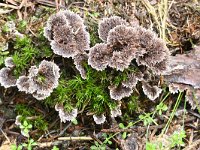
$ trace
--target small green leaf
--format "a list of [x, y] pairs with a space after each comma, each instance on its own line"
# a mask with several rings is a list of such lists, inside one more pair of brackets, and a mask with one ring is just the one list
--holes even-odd
[[132, 126], [133, 126], [133, 122], [129, 122], [128, 126], [126, 127], [128, 128]]
[[23, 123], [24, 126], [28, 126], [28, 122], [25, 120]]
[[126, 139], [127, 135], [127, 132], [123, 132], [122, 137], [124, 139]]
[[111, 145], [112, 143], [112, 141], [108, 141], [108, 144]]
[[125, 127], [123, 123], [120, 123], [119, 126], [119, 128], [124, 129]]
[[77, 119], [75, 118], [74, 118], [70, 121], [75, 125], [79, 124], [78, 123]]
[[156, 150], [156, 145], [153, 143], [147, 142], [146, 145], [146, 150]]
[[92, 150], [99, 150], [97, 149], [99, 148], [94, 145], [93, 145], [89, 148]]

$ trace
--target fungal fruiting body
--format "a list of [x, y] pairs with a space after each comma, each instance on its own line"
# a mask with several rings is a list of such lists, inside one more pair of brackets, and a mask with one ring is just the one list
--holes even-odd
[[55, 106], [55, 110], [59, 112], [59, 116], [61, 121], [62, 122], [66, 123], [66, 121], [71, 121], [77, 117], [78, 111], [77, 109], [74, 109], [69, 112], [68, 112], [65, 110], [63, 105], [61, 104], [56, 104]]
[[106, 121], [106, 117], [102, 114], [100, 115], [93, 115], [93, 118], [96, 124], [102, 124]]
[[13, 73], [13, 68], [14, 70], [15, 65], [13, 61], [12, 57], [7, 57], [5, 60], [5, 66], [7, 67], [2, 68], [0, 71], [0, 81], [1, 85], [5, 87], [6, 88], [7, 88], [11, 87], [16, 86], [16, 82], [17, 80]]
[[19, 90], [20, 91], [24, 91], [24, 92], [32, 94], [36, 99], [41, 100], [45, 99], [46, 97], [50, 96], [50, 94], [53, 90], [55, 88], [58, 86], [58, 80], [60, 76], [59, 72], [59, 68], [55, 63], [44, 60], [40, 63], [40, 64], [38, 68], [36, 66], [32, 66], [29, 70], [29, 75], [27, 76], [22, 76], [17, 80], [17, 84], [16, 84]]
[[[111, 98], [115, 100], [120, 100], [131, 95], [135, 86], [136, 86], [139, 81], [144, 81], [148, 84], [148, 80], [144, 74], [147, 73], [157, 76], [164, 73], [168, 70], [168, 62], [170, 53], [165, 43], [162, 39], [158, 38], [156, 34], [152, 31], [139, 26], [133, 27], [131, 26], [125, 21], [119, 17], [111, 17], [102, 20], [99, 24], [99, 35], [103, 42], [95, 45], [89, 49], [88, 60], [88, 64], [93, 68], [99, 71], [111, 68], [117, 71], [123, 72], [131, 67], [136, 68], [137, 70], [137, 74], [132, 73], [128, 73], [128, 79], [124, 81], [123, 80], [119, 86], [112, 85], [109, 87], [110, 93]], [[152, 85], [152, 89], [148, 88], [144, 88], [148, 86], [143, 86], [144, 94], [152, 100], [155, 100], [160, 94], [162, 90], [156, 85]], [[105, 28], [105, 30], [102, 29]]]
[[44, 35], [50, 42], [51, 47], [54, 53], [63, 57], [70, 58], [74, 59], [74, 64], [75, 62], [76, 67], [80, 72], [81, 76], [85, 79], [86, 77], [84, 67], [83, 67], [81, 62], [83, 57], [82, 57], [80, 62], [80, 55], [85, 55], [85, 50], [88, 50], [89, 48], [90, 41], [89, 34], [86, 30], [83, 19], [78, 15], [68, 10], [64, 10], [66, 11], [61, 11], [53, 15], [48, 19], [46, 27], [44, 29]]

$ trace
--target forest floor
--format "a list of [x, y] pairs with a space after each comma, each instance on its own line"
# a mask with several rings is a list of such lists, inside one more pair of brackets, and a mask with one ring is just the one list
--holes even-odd
[[[83, 112], [72, 122], [61, 123], [57, 113], [53, 108], [49, 106], [48, 100], [45, 102], [36, 100], [30, 95], [18, 91], [16, 87], [6, 88], [0, 86], [0, 150], [20, 150], [20, 145], [24, 149], [46, 150], [87, 149], [101, 150], [105, 149], [140, 150], [146, 149], [149, 150], [164, 150], [173, 149], [196, 150], [200, 149], [200, 111], [197, 109], [193, 110], [184, 98], [185, 92], [174, 94], [169, 93], [167, 87], [155, 102], [150, 101], [143, 97], [139, 99], [137, 105], [134, 102], [134, 110], [128, 111], [125, 106], [122, 110], [123, 115], [114, 119], [109, 117], [105, 123], [97, 126], [92, 119], [91, 115]], [[172, 55], [189, 53], [196, 46], [200, 46], [200, 0], [97, 0], [87, 0], [83, 1], [65, 0], [5, 0], [0, 2], [0, 61], [1, 69], [4, 65], [4, 59], [9, 56], [17, 55], [23, 57], [25, 52], [20, 52], [20, 42], [9, 33], [8, 22], [13, 22], [19, 32], [28, 38], [23, 42], [31, 41], [27, 47], [27, 51], [33, 48], [32, 52], [26, 52], [35, 59], [29, 59], [30, 66], [35, 62], [39, 62], [44, 59], [53, 60], [58, 63], [62, 63], [63, 59], [53, 54], [48, 41], [43, 37], [43, 29], [49, 16], [63, 9], [68, 9], [80, 15], [84, 20], [90, 34], [91, 42], [91, 46], [101, 42], [98, 36], [98, 21], [103, 18], [115, 15], [123, 18], [128, 21], [133, 25], [138, 24], [148, 29], [155, 31], [166, 43]], [[26, 117], [26, 121], [20, 127], [16, 125], [16, 117], [20, 115]], [[25, 128], [28, 130], [29, 137], [23, 136], [20, 131]], [[41, 54], [32, 54], [35, 49], [39, 49]], [[26, 72], [28, 67], [24, 64]], [[23, 58], [19, 60], [23, 62]]]

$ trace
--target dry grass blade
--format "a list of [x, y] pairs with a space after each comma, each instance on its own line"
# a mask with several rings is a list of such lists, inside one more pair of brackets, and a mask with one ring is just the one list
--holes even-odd
[[199, 144], [200, 146], [200, 139], [198, 140], [194, 142], [192, 142], [194, 143], [184, 148], [183, 150], [192, 150], [196, 149]]
[[95, 140], [91, 137], [59, 137], [58, 140]]
[[0, 6], [8, 8], [17, 9], [19, 9], [19, 6], [9, 5], [11, 4], [0, 3]]

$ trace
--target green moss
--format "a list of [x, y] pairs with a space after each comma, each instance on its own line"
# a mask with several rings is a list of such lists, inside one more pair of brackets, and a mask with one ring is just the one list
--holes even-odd
[[[21, 116], [20, 119], [21, 122], [24, 122], [25, 120], [29, 123], [27, 124], [31, 124], [33, 125], [35, 129], [39, 129], [39, 130], [43, 131], [47, 130], [48, 126], [48, 123], [43, 116], [44, 115], [40, 113], [33, 108], [35, 107], [28, 106], [24, 104], [17, 104], [15, 108], [15, 110], [17, 113], [17, 114]], [[34, 119], [28, 119], [28, 117], [34, 117]]]

